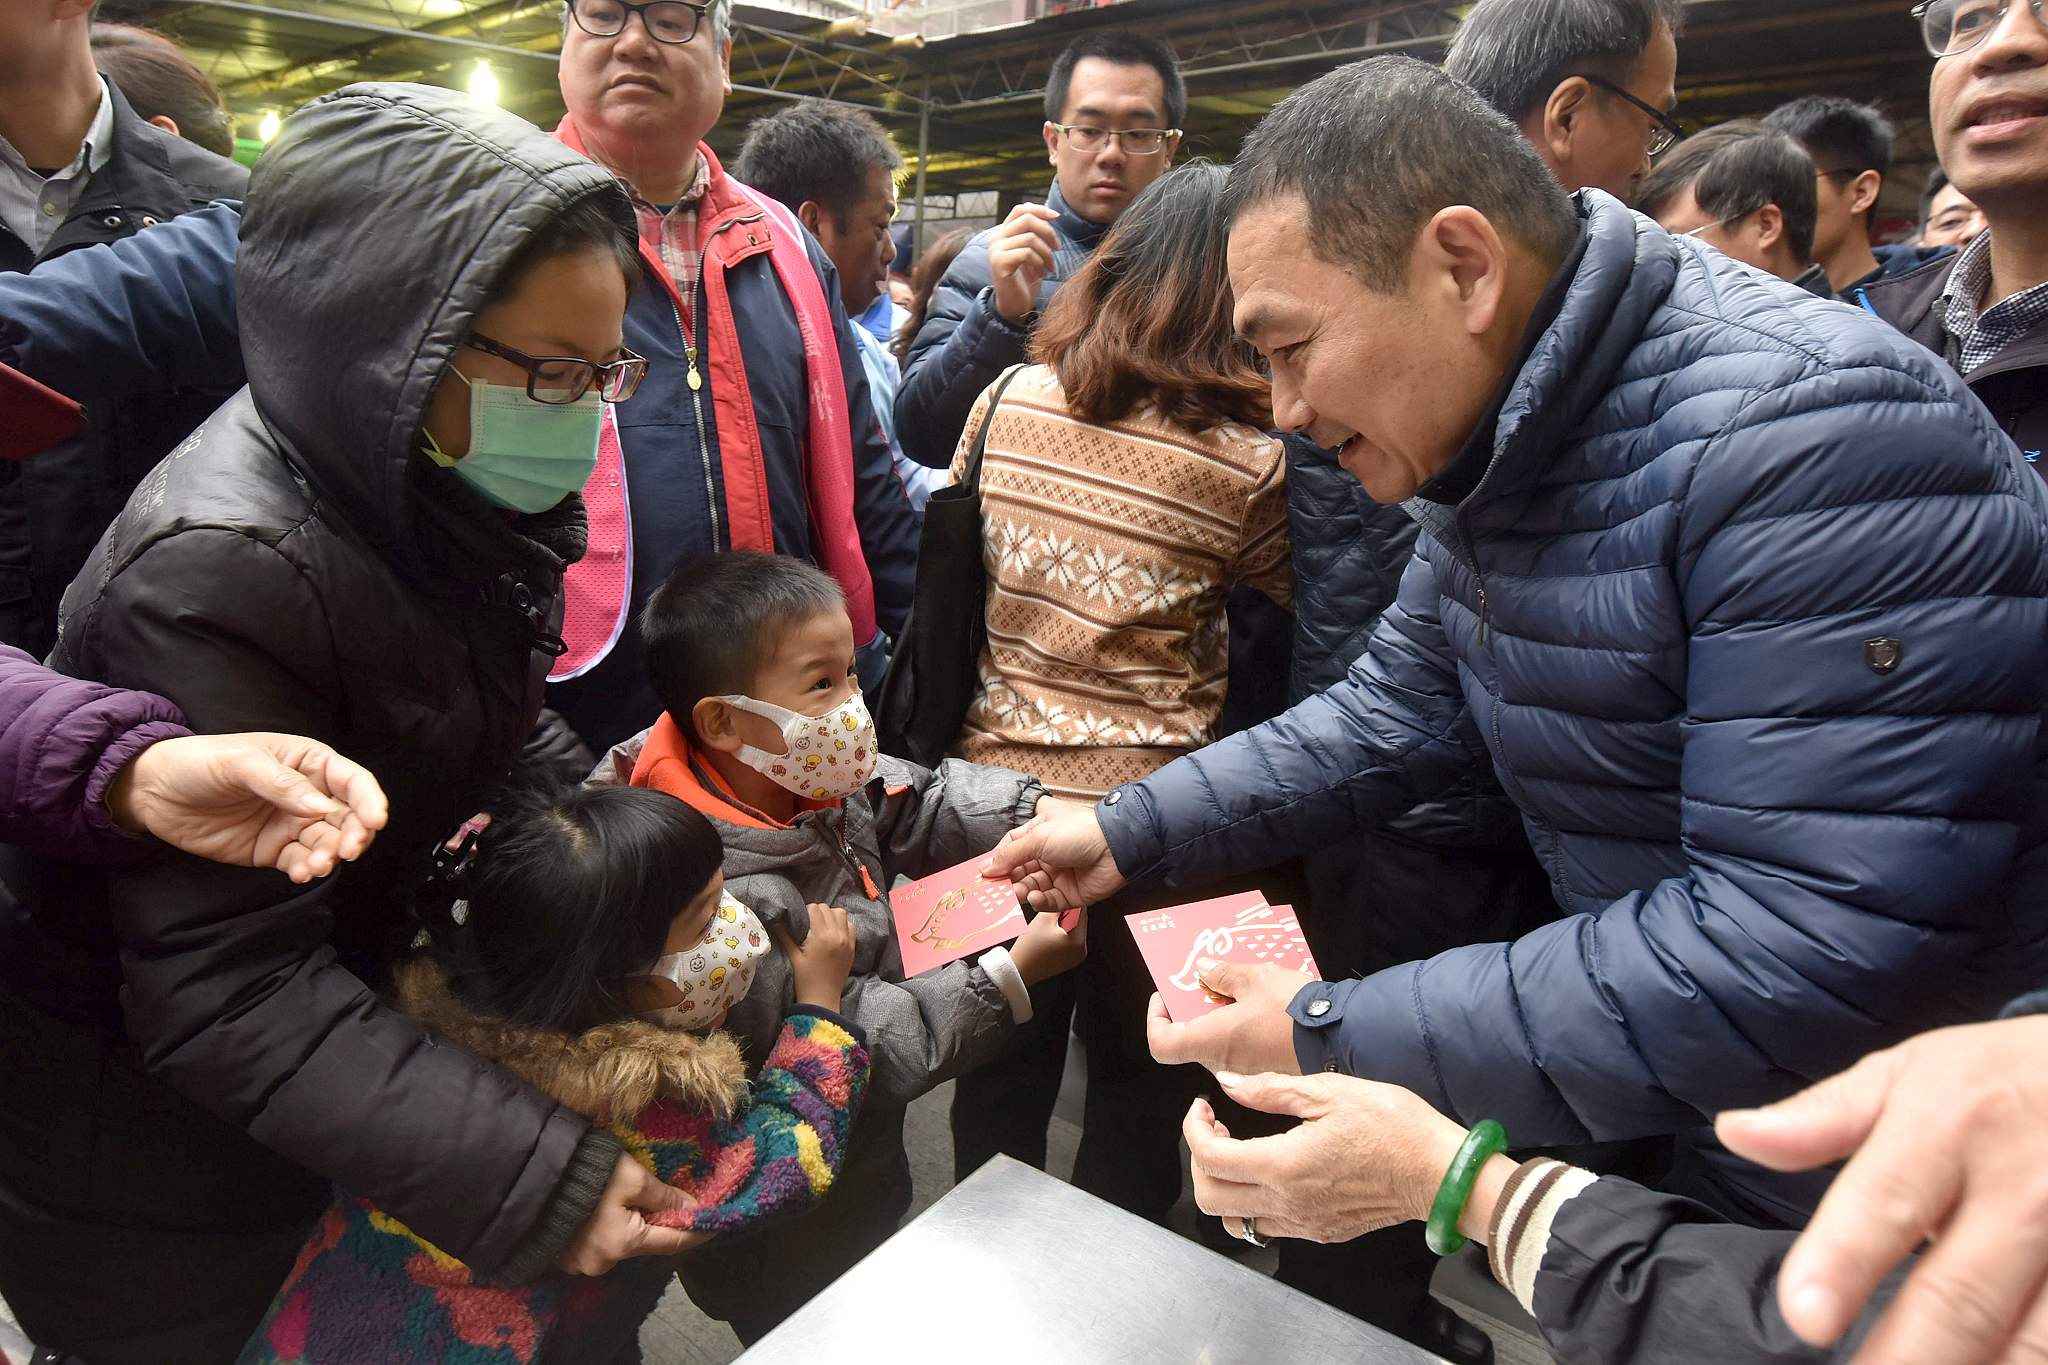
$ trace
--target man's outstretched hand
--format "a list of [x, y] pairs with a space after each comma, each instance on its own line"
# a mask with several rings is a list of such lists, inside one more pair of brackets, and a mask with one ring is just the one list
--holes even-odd
[[1019, 902], [1036, 912], [1053, 912], [1091, 905], [1112, 895], [1124, 885], [1092, 806], [1048, 797], [1040, 800], [1033, 819], [1007, 833], [982, 866], [983, 875], [994, 879], [1008, 878], [1017, 884]]

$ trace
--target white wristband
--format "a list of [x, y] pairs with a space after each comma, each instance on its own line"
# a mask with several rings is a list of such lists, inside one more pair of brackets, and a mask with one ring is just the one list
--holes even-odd
[[1014, 1022], [1020, 1025], [1029, 1022], [1034, 1013], [1027, 986], [1006, 947], [997, 946], [977, 959], [977, 964], [1000, 990], [1008, 1005]]

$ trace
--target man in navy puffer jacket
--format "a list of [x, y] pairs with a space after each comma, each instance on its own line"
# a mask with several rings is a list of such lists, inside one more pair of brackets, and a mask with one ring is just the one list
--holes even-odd
[[[995, 857], [1035, 907], [1098, 899], [1128, 878], [1207, 879], [1345, 837], [1492, 762], [1567, 915], [1510, 943], [1466, 947], [1350, 982], [1306, 985], [1272, 969], [1222, 969], [1207, 980], [1237, 1003], [1185, 1025], [1154, 1017], [1154, 1054], [1235, 1071], [1335, 1069], [1407, 1086], [1463, 1122], [1499, 1118], [1517, 1146], [1682, 1133], [1723, 1107], [1769, 1101], [1919, 1030], [1989, 1012], [2048, 965], [2048, 914], [2037, 891], [2048, 831], [2042, 720], [2048, 684], [2048, 494], [1953, 373], [1868, 319], [1673, 238], [1596, 190], [1569, 201], [1513, 129], [1448, 77], [1403, 58], [1347, 66], [1290, 96], [1251, 137], [1233, 173], [1232, 271], [1238, 326], [1272, 361], [1277, 420], [1332, 448], [1379, 502], [1404, 501], [1424, 528], [1398, 597], [1346, 679], [1274, 720], [1014, 836]], [[1817, 1188], [1771, 1181], [1700, 1142], [1681, 1184], [1751, 1222], [1801, 1220]]]

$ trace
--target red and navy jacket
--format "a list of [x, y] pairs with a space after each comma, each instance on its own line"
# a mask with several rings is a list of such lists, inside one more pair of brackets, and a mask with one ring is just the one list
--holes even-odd
[[[566, 659], [550, 689], [550, 702], [592, 747], [600, 750], [648, 726], [661, 711], [641, 663], [637, 618], [646, 601], [676, 565], [702, 553], [739, 548], [771, 550], [815, 561], [838, 575], [851, 603], [871, 596], [875, 625], [892, 635], [900, 631], [910, 605], [917, 548], [916, 518], [893, 466], [840, 298], [836, 273], [816, 242], [791, 216], [727, 175], [707, 146], [710, 175], [697, 215], [704, 267], [687, 311], [656, 255], [630, 293], [624, 344], [651, 363], [635, 397], [613, 409], [620, 462], [604, 461], [585, 495], [593, 510], [592, 547], [578, 575], [595, 593], [571, 592], [572, 611], [600, 598], [607, 630], [599, 648]], [[795, 231], [814, 269], [829, 313], [851, 437], [851, 516], [820, 505], [821, 472], [813, 460], [834, 458], [829, 440], [812, 431], [811, 392], [801, 320], [772, 259], [777, 234]], [[629, 534], [621, 545], [602, 533], [605, 480], [621, 477]], [[688, 387], [687, 337], [696, 340], [701, 389]], [[556, 135], [576, 147], [573, 127], [566, 119]]]

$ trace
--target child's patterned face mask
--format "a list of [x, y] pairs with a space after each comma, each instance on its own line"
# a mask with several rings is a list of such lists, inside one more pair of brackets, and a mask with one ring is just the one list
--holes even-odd
[[747, 995], [753, 981], [758, 960], [769, 951], [769, 935], [752, 910], [725, 893], [702, 939], [689, 949], [660, 957], [642, 974], [672, 981], [682, 997], [677, 1004], [648, 1012], [645, 1016], [667, 1027], [696, 1031], [711, 1029], [721, 1024], [732, 1006]]
[[858, 790], [872, 778], [878, 761], [874, 723], [858, 691], [825, 715], [813, 717], [743, 695], [727, 695], [715, 698], [736, 708], [759, 715], [780, 725], [787, 752], [778, 756], [743, 743], [735, 755], [742, 762], [798, 796], [816, 800], [838, 800]]

